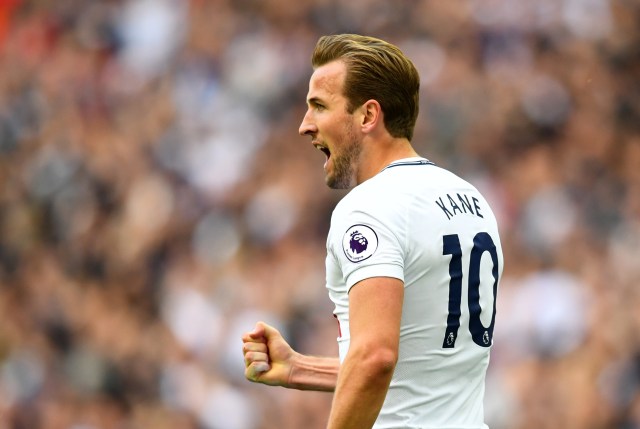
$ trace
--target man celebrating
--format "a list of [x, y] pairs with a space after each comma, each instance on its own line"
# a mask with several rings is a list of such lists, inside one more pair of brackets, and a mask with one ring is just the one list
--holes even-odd
[[320, 37], [312, 57], [313, 72], [307, 98], [308, 109], [300, 127], [300, 135], [309, 136], [313, 145], [326, 154], [325, 172], [327, 186], [337, 189], [353, 188], [333, 211], [327, 243], [326, 285], [340, 325], [339, 358], [307, 356], [294, 351], [275, 328], [260, 322], [242, 337], [246, 377], [251, 381], [297, 389], [335, 391], [328, 425], [330, 429], [452, 428], [485, 429], [483, 410], [484, 383], [495, 322], [497, 288], [503, 267], [503, 258], [496, 220], [487, 202], [474, 186], [417, 154], [410, 143], [418, 113], [419, 75], [411, 61], [396, 46], [372, 37], [346, 34]]

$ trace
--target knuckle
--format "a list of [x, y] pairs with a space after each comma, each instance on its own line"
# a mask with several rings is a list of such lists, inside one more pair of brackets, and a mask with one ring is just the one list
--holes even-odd
[[250, 343], [244, 343], [242, 349], [245, 354], [247, 353], [254, 352], [259, 352], [266, 353], [267, 349], [266, 345], [262, 343], [254, 343], [248, 342]]
[[245, 353], [245, 362], [247, 365], [251, 365], [252, 363], [257, 362], [267, 361], [267, 356], [262, 353], [252, 351], [248, 351], [250, 352]]

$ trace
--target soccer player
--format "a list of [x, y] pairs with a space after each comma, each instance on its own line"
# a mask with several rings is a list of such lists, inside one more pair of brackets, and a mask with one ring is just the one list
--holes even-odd
[[298, 132], [311, 138], [311, 144], [326, 154], [326, 184], [332, 188], [353, 188], [334, 209], [327, 241], [326, 284], [340, 327], [339, 358], [307, 356], [294, 351], [276, 329], [262, 322], [242, 336], [246, 378], [250, 381], [299, 389], [334, 391], [328, 429], [401, 428], [485, 428], [483, 412], [484, 385], [495, 321], [497, 288], [504, 263], [496, 220], [486, 201], [474, 186], [417, 154], [410, 143], [418, 112], [419, 76], [413, 64], [396, 46], [376, 38], [345, 34], [320, 38], [312, 56], [313, 69], [307, 99], [308, 108]]

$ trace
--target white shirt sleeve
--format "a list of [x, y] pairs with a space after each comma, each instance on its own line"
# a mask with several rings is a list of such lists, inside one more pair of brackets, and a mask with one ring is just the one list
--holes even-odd
[[348, 291], [353, 285], [367, 278], [380, 277], [391, 277], [404, 281], [404, 237], [405, 221], [397, 206], [372, 203], [364, 203], [353, 209], [351, 204], [338, 212], [330, 241]]

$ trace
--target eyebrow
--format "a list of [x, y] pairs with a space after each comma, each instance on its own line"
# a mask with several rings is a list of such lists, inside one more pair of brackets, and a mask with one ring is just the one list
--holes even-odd
[[307, 100], [307, 104], [312, 105], [325, 104], [321, 99], [315, 96], [313, 97], [312, 97]]

